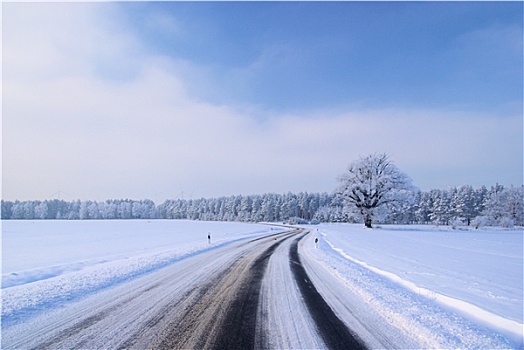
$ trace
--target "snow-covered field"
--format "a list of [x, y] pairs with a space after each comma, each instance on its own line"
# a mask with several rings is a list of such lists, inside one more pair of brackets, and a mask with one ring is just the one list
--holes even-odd
[[[373, 229], [365, 229], [360, 225], [338, 224], [324, 224], [310, 227], [319, 239], [318, 252], [309, 248], [309, 253], [316, 259], [330, 265], [327, 269], [334, 274], [344, 274], [344, 263], [356, 263], [372, 273], [423, 297], [428, 304], [433, 302], [469, 319], [478, 324], [495, 330], [522, 345], [523, 323], [523, 229], [514, 230], [490, 229], [454, 230], [450, 227], [418, 226], [385, 226]], [[404, 315], [408, 312], [393, 304], [388, 305], [400, 315]], [[345, 281], [348, 276], [338, 276]]]
[[[309, 267], [320, 276], [327, 271], [335, 283], [328, 284], [342, 293], [344, 288], [351, 291], [350, 296], [360, 296], [383, 317], [407, 334], [435, 339], [435, 343], [419, 343], [443, 347], [477, 347], [481, 344], [506, 344], [522, 348], [523, 314], [523, 231], [494, 229], [468, 230], [453, 230], [447, 227], [419, 226], [386, 226], [370, 230], [358, 225], [327, 224], [309, 227], [312, 232], [303, 243], [300, 251]], [[284, 229], [260, 224], [153, 220], [149, 221], [2, 221], [2, 327], [22, 322], [42, 310], [75, 300], [161, 268], [179, 260], [220, 248], [232, 243]], [[436, 308], [448, 310], [471, 323], [461, 323], [468, 329], [461, 332], [459, 340], [441, 338], [452, 337], [437, 316]], [[206, 239], [209, 232], [213, 238], [210, 245]], [[395, 293], [406, 294], [404, 298], [396, 298]], [[318, 249], [313, 242], [315, 237], [319, 238]], [[488, 339], [486, 343], [479, 342], [479, 337]], [[409, 304], [416, 299], [420, 305]], [[420, 323], [429, 327], [417, 328]], [[438, 333], [426, 336], [423, 332]], [[327, 296], [328, 301], [337, 299]], [[509, 341], [498, 339], [499, 335]]]
[[[21, 317], [64, 302], [70, 301], [160, 268], [180, 259], [208, 251], [247, 237], [254, 237], [272, 230], [282, 230], [282, 228], [259, 225], [236, 223], [152, 220], [148, 221], [144, 220], [68, 221], [44, 220], [40, 221], [2, 221], [2, 321], [4, 326], [17, 321]], [[211, 234], [211, 245], [206, 237]]]

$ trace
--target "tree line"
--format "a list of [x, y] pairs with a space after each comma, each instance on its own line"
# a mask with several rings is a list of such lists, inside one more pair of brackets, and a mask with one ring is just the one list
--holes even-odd
[[[209, 221], [274, 222], [299, 223], [342, 222], [358, 223], [363, 221], [356, 207], [348, 204], [336, 191], [332, 193], [309, 193], [305, 192], [280, 194], [270, 193], [259, 195], [239, 195], [215, 198], [185, 199], [168, 200], [157, 206], [152, 200], [138, 200], [76, 201], [53, 200], [35, 201], [1, 201], [1, 220], [28, 220], [51, 219], [74, 220], [121, 219], [183, 219]], [[517, 187], [497, 185], [488, 188], [484, 186], [476, 189], [469, 185], [450, 188], [443, 190], [435, 189], [428, 191], [414, 190], [401, 201], [391, 201], [377, 208], [374, 213], [374, 222], [380, 224], [418, 224], [492, 226], [523, 226], [524, 206], [524, 186]]]
[[157, 214], [157, 209], [155, 203], [150, 200], [132, 200], [128, 199], [120, 200], [108, 200], [103, 202], [91, 201], [80, 201], [82, 200], [68, 201], [53, 199], [55, 200], [33, 201], [1, 201], [1, 217], [4, 221], [8, 219], [23, 220], [56, 219], [60, 220], [111, 219], [155, 219]]

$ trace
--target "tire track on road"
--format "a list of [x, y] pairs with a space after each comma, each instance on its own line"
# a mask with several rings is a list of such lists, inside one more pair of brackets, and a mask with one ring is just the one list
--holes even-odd
[[[282, 233], [269, 235], [191, 259], [118, 287], [114, 291], [108, 290], [85, 304], [73, 305], [56, 312], [66, 317], [47, 325], [38, 326], [32, 334], [26, 333], [27, 341], [12, 338], [7, 348], [87, 348], [136, 349], [260, 349], [268, 347], [270, 337], [261, 306], [279, 300], [282, 289], [276, 288], [269, 295], [262, 287], [264, 278], [275, 278], [267, 269], [276, 260], [285, 272], [285, 280], [295, 291], [294, 298], [304, 299], [299, 303], [292, 303], [295, 307], [287, 311], [309, 320], [308, 339], [322, 340], [330, 349], [366, 349], [363, 344], [334, 313], [314, 287], [303, 267], [298, 252], [298, 242], [305, 236], [304, 229], [295, 229]], [[296, 337], [301, 337], [302, 328], [297, 330]], [[282, 335], [288, 332], [284, 326]], [[283, 311], [274, 309], [273, 314]], [[284, 344], [277, 341], [274, 345]]]
[[[139, 349], [151, 348], [158, 349], [188, 348], [211, 349], [223, 344], [233, 348], [235, 343], [227, 339], [227, 333], [235, 333], [239, 322], [246, 324], [246, 330], [239, 339], [254, 338], [252, 315], [253, 303], [257, 303], [257, 279], [264, 275], [265, 260], [282, 241], [300, 232], [293, 230], [277, 234], [271, 234], [190, 258], [139, 278], [103, 291], [78, 302], [67, 304], [10, 329], [7, 335], [2, 330], [2, 347], [12, 349], [76, 348]], [[236, 348], [245, 347], [236, 339]], [[234, 312], [244, 309], [239, 316]]]
[[238, 297], [233, 301], [224, 321], [220, 332], [215, 340], [213, 349], [253, 349], [255, 345], [257, 314], [261, 285], [268, 263], [270, 257], [278, 246], [291, 237], [291, 235], [280, 240], [265, 250], [254, 262], [250, 268], [251, 271], [249, 277], [242, 282]]
[[289, 255], [290, 255], [290, 266], [298, 286], [304, 298], [305, 303], [313, 319], [322, 338], [330, 349], [346, 349], [363, 350], [367, 348], [362, 340], [343, 323], [337, 316], [317, 290], [308, 276], [301, 262], [298, 252], [298, 243], [306, 235], [302, 235], [291, 244]]
[[256, 335], [257, 313], [262, 279], [265, 273], [269, 258], [278, 246], [288, 239], [302, 232], [301, 228], [276, 237], [272, 235], [262, 245], [271, 244], [259, 254], [244, 254], [238, 259], [218, 278], [213, 280], [201, 293], [199, 298], [187, 307], [187, 312], [168, 325], [153, 343], [148, 344], [147, 348], [164, 349], [182, 348], [215, 349], [252, 349], [258, 347], [255, 343]]

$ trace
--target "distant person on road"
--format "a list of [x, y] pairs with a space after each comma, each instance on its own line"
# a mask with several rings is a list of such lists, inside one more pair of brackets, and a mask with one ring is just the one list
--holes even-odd
[[207, 237], [208, 239], [208, 244], [212, 243], [211, 242], [211, 236], [209, 232]]
[[318, 247], [318, 238], [315, 238], [315, 245], [317, 249]]

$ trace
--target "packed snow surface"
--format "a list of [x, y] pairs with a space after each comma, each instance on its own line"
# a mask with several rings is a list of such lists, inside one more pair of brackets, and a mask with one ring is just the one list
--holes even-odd
[[[405, 342], [390, 343], [392, 347], [403, 347], [522, 348], [523, 310], [523, 231], [498, 229], [456, 230], [446, 227], [420, 226], [386, 226], [367, 230], [360, 225], [324, 224], [307, 227], [312, 231], [301, 244], [299, 251], [303, 258], [308, 273], [323, 296], [339, 315], [351, 314], [362, 331], [370, 344], [385, 344], [379, 333], [391, 339], [406, 335]], [[27, 321], [47, 309], [73, 302], [185, 259], [241, 241], [285, 229], [280, 227], [256, 224], [155, 220], [106, 221], [2, 221], [2, 325], [4, 329]], [[266, 281], [265, 288], [273, 290], [284, 283]], [[270, 276], [281, 276], [276, 269], [282, 263], [269, 268]], [[350, 305], [360, 305], [362, 310], [343, 310]], [[280, 254], [277, 259], [284, 259], [285, 255]], [[211, 243], [206, 237], [211, 233]]]

